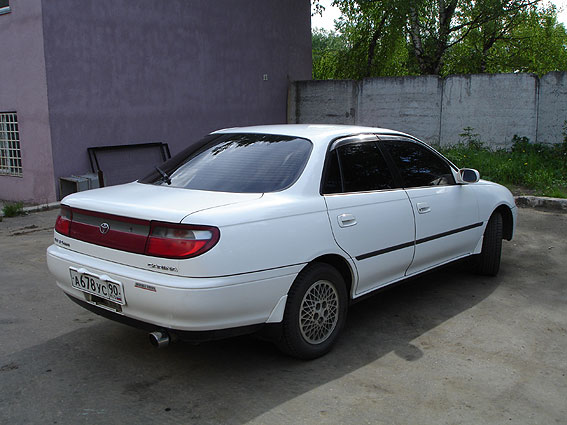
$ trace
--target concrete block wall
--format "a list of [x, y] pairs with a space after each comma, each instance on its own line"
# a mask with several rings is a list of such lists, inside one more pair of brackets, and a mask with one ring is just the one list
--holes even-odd
[[409, 133], [429, 143], [454, 144], [462, 140], [463, 128], [472, 127], [471, 133], [478, 134], [480, 140], [493, 147], [510, 147], [514, 136], [529, 137], [531, 142], [556, 143], [563, 141], [563, 126], [567, 119], [567, 72], [555, 72], [546, 75], [540, 79], [534, 74], [497, 74], [453, 75], [444, 79], [434, 76], [387, 77], [367, 79], [360, 81], [303, 81], [292, 83], [288, 103], [288, 123], [331, 123], [364, 125], [389, 128]]
[[567, 122], [567, 72], [552, 72], [542, 77], [539, 82], [539, 107], [537, 131], [537, 140], [541, 142], [550, 143], [560, 143], [564, 140], [563, 127]]
[[439, 143], [442, 91], [443, 80], [436, 76], [427, 76], [423, 77], [411, 76], [409, 77], [391, 77], [366, 79], [362, 82], [358, 100], [358, 117], [357, 124], [361, 125], [388, 128], [412, 134], [429, 143]]
[[346, 80], [327, 80], [323, 81], [299, 81], [291, 84], [288, 95], [288, 123], [299, 122], [318, 124], [348, 124], [352, 125], [356, 124], [356, 114], [359, 85], [358, 81]]
[[444, 82], [440, 141], [445, 144], [452, 144], [458, 141], [464, 128], [469, 127], [474, 128], [473, 133], [477, 133], [483, 142], [494, 147], [504, 147], [510, 145], [514, 135], [527, 137], [532, 141], [536, 141], [537, 119], [537, 108], [538, 80], [537, 76], [530, 74], [479, 74], [475, 75], [456, 75], [447, 77]]

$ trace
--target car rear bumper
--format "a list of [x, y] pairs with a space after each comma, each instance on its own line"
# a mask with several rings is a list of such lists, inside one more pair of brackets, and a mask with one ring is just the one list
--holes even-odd
[[264, 329], [267, 324], [260, 324], [204, 331], [189, 331], [176, 329], [157, 325], [139, 320], [105, 309], [93, 304], [66, 294], [71, 300], [80, 306], [96, 314], [111, 320], [143, 330], [149, 333], [156, 331], [166, 332], [170, 337], [187, 342], [204, 342], [250, 334]]
[[[87, 304], [91, 310], [115, 320], [126, 322], [130, 319], [138, 323], [137, 327], [141, 324], [148, 324], [150, 328], [162, 328], [183, 331], [210, 331], [248, 326], [257, 324], [278, 322], [282, 320], [288, 290], [302, 267], [298, 265], [258, 272], [229, 276], [206, 278], [189, 278], [145, 270], [92, 257], [53, 245], [47, 249], [47, 261], [50, 272], [54, 275], [58, 286], [69, 296], [75, 299], [82, 305]], [[111, 305], [101, 305], [100, 300], [72, 287], [69, 270], [71, 266], [99, 276], [104, 275], [123, 284], [125, 305], [115, 308]], [[119, 315], [125, 320], [117, 320]]]

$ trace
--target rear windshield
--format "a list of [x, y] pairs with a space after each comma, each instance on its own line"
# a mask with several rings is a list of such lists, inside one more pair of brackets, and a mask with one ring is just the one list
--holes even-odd
[[311, 142], [305, 139], [286, 136], [258, 134], [222, 134], [209, 136], [199, 143], [177, 155], [140, 181], [142, 183], [200, 190], [246, 193], [258, 193], [280, 191], [292, 185], [300, 175], [309, 157], [312, 147]]

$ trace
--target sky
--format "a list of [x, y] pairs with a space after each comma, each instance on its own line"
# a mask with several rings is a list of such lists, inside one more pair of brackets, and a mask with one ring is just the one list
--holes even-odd
[[[325, 6], [325, 11], [323, 12], [323, 16], [312, 16], [312, 28], [323, 28], [329, 30], [334, 30], [334, 20], [340, 16], [340, 13], [336, 7], [331, 6], [332, 0], [321, 0], [321, 4]], [[567, 27], [567, 0], [552, 0], [548, 2], [555, 4], [558, 11], [558, 20]]]

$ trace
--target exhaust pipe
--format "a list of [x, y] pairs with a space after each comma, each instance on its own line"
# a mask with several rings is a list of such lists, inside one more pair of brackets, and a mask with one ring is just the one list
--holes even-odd
[[170, 338], [168, 334], [164, 331], [154, 331], [149, 334], [149, 339], [151, 344], [155, 347], [159, 348], [163, 348], [168, 346], [170, 342]]

